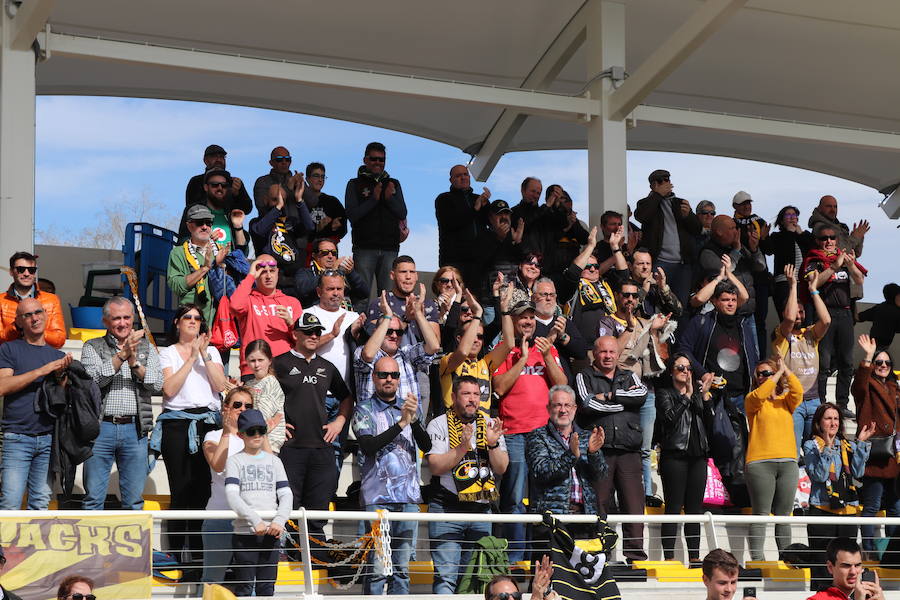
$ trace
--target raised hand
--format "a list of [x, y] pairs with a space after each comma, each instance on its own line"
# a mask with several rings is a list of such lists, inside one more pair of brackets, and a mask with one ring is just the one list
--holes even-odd
[[394, 315], [393, 311], [387, 299], [386, 295], [387, 291], [383, 290], [380, 297], [379, 304], [380, 309], [382, 314], [392, 318]]
[[215, 263], [217, 267], [221, 266], [227, 256], [230, 252], [229, 245], [227, 244], [219, 248], [215, 258]]
[[241, 179], [237, 177], [232, 177], [232, 195], [238, 195], [243, 185]]
[[482, 209], [489, 201], [491, 194], [490, 190], [484, 186], [482, 194], [477, 197], [474, 204], [474, 209], [476, 212]]
[[755, 252], [758, 247], [760, 239], [760, 233], [754, 228], [749, 231], [748, 236], [748, 247], [751, 252]]
[[580, 458], [579, 437], [577, 432], [573, 431], [572, 432], [569, 437], [568, 443], [570, 452], [577, 458]]
[[624, 236], [623, 227], [621, 227], [610, 235], [609, 242], [610, 248], [614, 251], [620, 249]]
[[211, 268], [213, 263], [215, 259], [215, 245], [213, 242], [209, 242], [204, 250], [204, 265]]
[[658, 313], [654, 315], [654, 316], [651, 322], [650, 329], [652, 331], [659, 331], [663, 329], [668, 322], [671, 316], [671, 313], [667, 314]]
[[725, 279], [728, 275], [732, 270], [732, 261], [730, 256], [727, 252], [721, 256], [721, 262], [725, 271]]
[[388, 180], [386, 187], [385, 185], [384, 199], [387, 200], [391, 198], [395, 195], [396, 191], [396, 186], [392, 180]]
[[[463, 294], [470, 309], [474, 317], [481, 317], [483, 314], [483, 308], [468, 288], [464, 290]], [[502, 308], [502, 298], [501, 300], [501, 310]]]
[[287, 325], [289, 330], [294, 326], [295, 320], [289, 307], [282, 305], [276, 305], [275, 310], [276, 316], [282, 319]]
[[866, 233], [870, 230], [870, 226], [868, 220], [862, 220], [854, 224], [850, 235], [857, 239], [863, 239]]
[[517, 244], [521, 243], [524, 233], [524, 228], [525, 226], [524, 219], [519, 219], [518, 224], [512, 232], [512, 239], [513, 243]]
[[876, 425], [873, 420], [869, 425], [863, 425], [861, 429], [857, 433], [856, 437], [857, 441], [864, 442], [866, 441], [874, 435], [876, 431]]
[[500, 438], [507, 430], [504, 428], [501, 420], [499, 418], [488, 421], [485, 425], [485, 441], [488, 446], [492, 446], [498, 443]]
[[303, 195], [306, 189], [306, 185], [303, 173], [295, 172], [294, 179], [294, 197], [298, 204], [303, 203]]
[[792, 286], [796, 285], [797, 281], [796, 272], [794, 265], [790, 264], [786, 264], [784, 268], [784, 274], [789, 284]]
[[541, 561], [535, 563], [535, 570], [532, 585], [532, 591], [531, 596], [538, 600], [545, 598], [549, 587], [553, 570], [553, 564], [548, 555], [544, 555]]
[[680, 202], [680, 207], [681, 217], [685, 217], [692, 212], [691, 206], [687, 200], [682, 199]]
[[418, 409], [418, 399], [411, 393], [407, 393], [403, 404], [401, 408], [401, 415], [400, 422], [402, 428], [408, 425], [415, 421]]
[[589, 233], [587, 242], [587, 246], [594, 247], [597, 243], [597, 238], [598, 230], [597, 225], [591, 228]]
[[347, 313], [345, 312], [336, 320], [332, 329], [331, 333], [334, 338], [338, 338], [340, 336], [342, 328], [342, 324]]
[[[474, 428], [472, 423], [468, 423], [463, 425], [460, 434], [460, 444], [456, 447], [461, 447], [467, 450], [471, 447], [471, 440], [474, 432]], [[486, 432], [485, 432], [487, 437], [487, 430]]]
[[874, 356], [877, 345], [875, 339], [866, 334], [859, 335], [858, 342], [859, 346], [862, 348], [866, 355], [866, 360], [870, 361]]
[[547, 337], [555, 343], [555, 341], [560, 339], [560, 337], [564, 334], [567, 322], [567, 320], [565, 316], [560, 315], [555, 319]]
[[652, 272], [652, 277], [657, 286], [660, 290], [664, 290], [667, 286], [667, 280], [665, 272], [661, 267], [657, 267], [657, 269]]
[[592, 431], [589, 439], [588, 448], [589, 453], [594, 453], [600, 450], [604, 444], [605, 440], [605, 430], [600, 426], [595, 426]]
[[553, 346], [551, 342], [545, 337], [537, 337], [534, 342], [535, 348], [544, 356], [545, 360], [550, 360], [550, 351]]
[[523, 337], [520, 344], [521, 359], [527, 362], [528, 356], [529, 358], [529, 353], [528, 340]]
[[234, 228], [238, 230], [242, 229], [246, 214], [242, 210], [238, 209], [233, 209], [229, 215], [231, 223]]

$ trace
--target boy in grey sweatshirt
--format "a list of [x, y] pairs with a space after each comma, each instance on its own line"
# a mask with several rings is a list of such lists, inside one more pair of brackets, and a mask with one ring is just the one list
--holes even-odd
[[[232, 561], [235, 580], [231, 590], [238, 596], [252, 596], [255, 590], [255, 596], [273, 596], [277, 570], [278, 542], [292, 507], [292, 495], [285, 471], [280, 459], [262, 449], [267, 431], [266, 423], [260, 411], [253, 409], [242, 412], [238, 419], [238, 434], [244, 442], [244, 450], [227, 459], [225, 473], [225, 492], [230, 507], [239, 516], [233, 523], [235, 532], [233, 538], [234, 549]], [[277, 510], [277, 514], [271, 522], [267, 522], [258, 515], [260, 511]]]

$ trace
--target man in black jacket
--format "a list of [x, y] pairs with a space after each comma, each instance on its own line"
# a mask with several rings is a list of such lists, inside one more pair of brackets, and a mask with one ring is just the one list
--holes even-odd
[[[246, 201], [229, 193], [232, 187], [233, 179], [228, 171], [214, 168], [207, 171], [204, 175], [205, 202], [197, 203], [205, 206], [212, 212], [213, 218], [211, 240], [221, 248], [230, 243], [232, 250], [242, 250], [246, 257], [248, 253], [249, 242], [247, 233], [243, 228], [244, 219], [251, 209], [248, 197]], [[179, 228], [179, 239], [182, 243], [190, 238], [190, 233], [187, 228], [188, 212], [195, 204], [191, 204], [184, 209]]]
[[[205, 167], [204, 173], [193, 176], [188, 182], [185, 195], [187, 207], [193, 204], [203, 204], [206, 200], [206, 193], [204, 187], [205, 172], [213, 169], [220, 170], [227, 170], [226, 161], [227, 152], [220, 145], [212, 144], [205, 149], [203, 160]], [[227, 189], [227, 194], [233, 204], [248, 214], [252, 208], [252, 203], [247, 191], [240, 178], [234, 176], [231, 180], [231, 187]]]
[[362, 165], [359, 169], [357, 177], [348, 181], [345, 193], [345, 205], [348, 218], [353, 227], [351, 232], [353, 255], [356, 267], [366, 283], [370, 284], [374, 274], [376, 281], [376, 296], [390, 287], [390, 276], [393, 260], [398, 257], [400, 244], [408, 234], [405, 223], [407, 211], [400, 182], [390, 176], [385, 169], [386, 159], [386, 150], [384, 145], [378, 142], [371, 142], [366, 147]]
[[[608, 466], [608, 476], [594, 482], [598, 504], [602, 505], [604, 513], [608, 512], [614, 490], [619, 500], [619, 512], [626, 514], [643, 514], [645, 506], [641, 456], [642, 434], [640, 423], [640, 409], [647, 397], [647, 388], [635, 373], [618, 367], [619, 350], [617, 340], [610, 336], [601, 336], [594, 343], [592, 364], [576, 376], [576, 383], [579, 405], [576, 421], [581, 428], [591, 430], [598, 425], [606, 432], [603, 453]], [[627, 561], [646, 560], [646, 554], [643, 549], [643, 526], [640, 522], [623, 525], [623, 550]]]
[[642, 244], [649, 249], [656, 266], [662, 267], [682, 306], [687, 303], [692, 275], [692, 265], [696, 260], [695, 236], [700, 234], [701, 228], [698, 218], [687, 201], [679, 198], [674, 194], [669, 172], [664, 170], [654, 170], [649, 177], [651, 192], [647, 197], [638, 201], [634, 215], [642, 226]]
[[439, 194], [435, 200], [435, 209], [439, 239], [439, 266], [455, 266], [462, 272], [463, 280], [467, 286], [475, 286], [477, 277], [479, 257], [476, 241], [479, 233], [487, 223], [487, 210], [491, 193], [486, 187], [479, 196], [472, 190], [469, 170], [463, 165], [455, 165], [450, 171], [450, 190]]

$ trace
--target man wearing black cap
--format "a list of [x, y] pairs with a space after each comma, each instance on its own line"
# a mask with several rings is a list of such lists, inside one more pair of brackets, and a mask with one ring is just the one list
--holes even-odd
[[465, 280], [466, 286], [477, 291], [482, 298], [490, 288], [489, 284], [498, 271], [510, 275], [515, 272], [523, 256], [522, 246], [525, 224], [525, 220], [519, 220], [517, 228], [512, 228], [512, 210], [505, 200], [499, 199], [490, 203], [487, 212], [487, 225], [481, 229], [477, 242], [478, 248], [477, 254], [481, 261], [475, 281]]
[[474, 283], [476, 277], [478, 258], [478, 249], [475, 243], [479, 232], [486, 224], [490, 190], [485, 187], [479, 196], [472, 190], [469, 171], [465, 165], [456, 165], [450, 169], [450, 190], [439, 194], [435, 200], [435, 209], [439, 238], [439, 266], [456, 266], [462, 273], [464, 282], [470, 285]]
[[[276, 357], [273, 362], [273, 369], [285, 395], [284, 411], [287, 424], [293, 428], [293, 435], [281, 448], [280, 455], [289, 479], [293, 496], [293, 509], [303, 508], [326, 511], [337, 486], [337, 471], [331, 442], [339, 435], [352, 411], [352, 400], [349, 390], [334, 364], [316, 354], [316, 350], [324, 328], [316, 315], [306, 312], [295, 323], [295, 344], [292, 350]], [[340, 401], [338, 416], [329, 423], [326, 411], [326, 397], [328, 393]], [[323, 521], [310, 521], [310, 534], [322, 539]]]
[[642, 244], [648, 248], [656, 266], [660, 267], [664, 270], [672, 288], [682, 305], [686, 305], [692, 278], [692, 264], [696, 263], [697, 252], [694, 241], [695, 237], [700, 234], [702, 228], [696, 215], [687, 201], [679, 198], [674, 194], [669, 172], [665, 170], [654, 170], [649, 177], [651, 192], [647, 197], [638, 201], [634, 214], [635, 218], [642, 224]]
[[[227, 153], [221, 145], [213, 144], [206, 148], [203, 159], [205, 166], [205, 172], [194, 176], [189, 181], [186, 188], [186, 206], [205, 203], [206, 198], [206, 192], [204, 188], [204, 173], [212, 169], [221, 170], [226, 170], [226, 157]], [[227, 191], [227, 195], [235, 207], [241, 209], [246, 215], [252, 210], [252, 202], [240, 178], [235, 177], [231, 179], [231, 184]]]
[[213, 223], [211, 227], [210, 239], [221, 247], [230, 246], [230, 249], [240, 249], [246, 257], [248, 246], [248, 235], [243, 229], [244, 218], [251, 207], [248, 201], [245, 206], [237, 206], [233, 196], [229, 193], [232, 186], [232, 178], [229, 172], [222, 169], [213, 168], [205, 172], [203, 188], [205, 193], [205, 202], [188, 205], [184, 210], [179, 231], [179, 239], [184, 242], [189, 236], [187, 225], [187, 214], [192, 206], [205, 206], [213, 214]]

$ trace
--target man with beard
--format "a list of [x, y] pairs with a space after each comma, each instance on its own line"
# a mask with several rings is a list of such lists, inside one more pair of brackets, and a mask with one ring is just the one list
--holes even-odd
[[248, 237], [243, 228], [246, 212], [238, 199], [236, 200], [230, 192], [233, 186], [233, 181], [229, 172], [222, 169], [210, 169], [204, 175], [205, 202], [185, 206], [179, 230], [179, 238], [182, 242], [190, 236], [187, 225], [187, 215], [192, 206], [205, 206], [212, 214], [212, 224], [209, 238], [221, 248], [240, 249], [246, 257], [248, 248]]
[[[212, 144], [205, 149], [203, 160], [205, 167], [204, 173], [193, 176], [189, 181], [186, 188], [186, 206], [205, 203], [207, 196], [204, 186], [205, 180], [205, 172], [211, 170], [226, 170], [226, 158], [227, 152], [220, 145]], [[251, 212], [253, 204], [241, 179], [234, 176], [231, 181], [231, 186], [227, 191], [227, 196], [230, 200], [231, 205], [247, 214]]]
[[363, 303], [369, 298], [369, 286], [355, 269], [352, 257], [346, 256], [339, 259], [337, 245], [332, 239], [323, 237], [316, 240], [312, 243], [311, 263], [308, 268], [303, 268], [297, 271], [294, 280], [294, 290], [302, 305], [308, 307], [313, 305], [318, 301], [317, 288], [321, 275], [326, 272], [334, 272], [341, 275], [345, 280], [345, 291], [348, 295], [341, 300], [346, 304], [356, 304]]
[[213, 220], [213, 214], [206, 205], [192, 205], [186, 209], [184, 221], [190, 237], [181, 245], [175, 246], [170, 252], [167, 270], [167, 284], [175, 296], [178, 304], [194, 303], [202, 313], [206, 322], [212, 324], [217, 305], [217, 301], [210, 286], [210, 281], [221, 267], [228, 253], [228, 247], [218, 247], [211, 239]]
[[463, 566], [467, 564], [476, 540], [491, 534], [491, 524], [478, 516], [491, 513], [491, 502], [497, 499], [496, 477], [503, 476], [509, 463], [504, 436], [504, 424], [498, 419], [490, 419], [479, 411], [480, 397], [480, 385], [473, 377], [463, 376], [453, 382], [453, 409], [431, 420], [427, 428], [433, 446], [425, 456], [431, 473], [433, 494], [429, 504], [429, 513], [469, 513], [473, 515], [472, 521], [466, 522], [429, 521], [430, 550], [434, 566], [433, 594], [454, 594]]
[[372, 142], [366, 146], [362, 165], [358, 171], [357, 177], [348, 181], [345, 193], [345, 205], [348, 218], [353, 226], [352, 234], [353, 255], [356, 266], [367, 285], [375, 278], [377, 295], [389, 287], [391, 264], [399, 253], [399, 246], [409, 233], [406, 227], [407, 210], [400, 182], [385, 171], [386, 151], [384, 144]]

